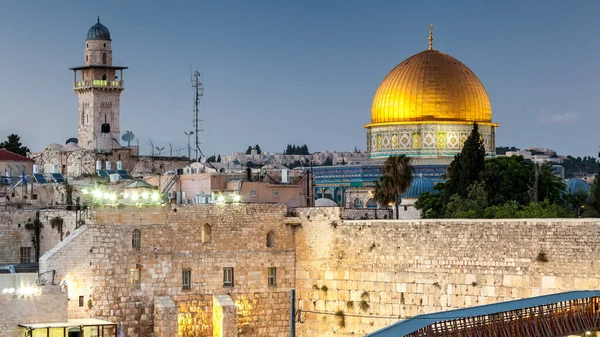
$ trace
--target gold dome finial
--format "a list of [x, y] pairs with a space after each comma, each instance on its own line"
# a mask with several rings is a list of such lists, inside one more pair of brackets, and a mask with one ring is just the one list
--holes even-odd
[[433, 30], [434, 26], [433, 24], [429, 24], [429, 50], [433, 50]]

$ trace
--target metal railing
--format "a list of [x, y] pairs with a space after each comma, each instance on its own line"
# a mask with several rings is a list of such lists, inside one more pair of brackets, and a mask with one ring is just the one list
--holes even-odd
[[404, 336], [411, 337], [441, 336], [452, 337], [465, 337], [470, 336], [474, 337], [495, 336], [500, 337], [519, 336], [536, 336], [557, 337], [584, 333], [587, 331], [600, 329], [600, 297], [591, 297], [513, 310], [490, 315], [467, 317], [454, 319], [438, 322]]
[[86, 81], [78, 81], [74, 83], [74, 88], [100, 87], [116, 87], [118, 88], [123, 87], [123, 81], [121, 80], [90, 80]]

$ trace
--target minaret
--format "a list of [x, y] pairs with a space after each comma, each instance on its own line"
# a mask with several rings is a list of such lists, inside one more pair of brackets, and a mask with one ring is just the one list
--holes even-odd
[[109, 149], [120, 147], [118, 142], [120, 133], [119, 123], [120, 115], [120, 94], [124, 90], [123, 71], [128, 67], [112, 66], [112, 54], [110, 32], [100, 21], [98, 16], [98, 22], [88, 30], [84, 53], [84, 65], [69, 69], [74, 71], [74, 91], [78, 98], [78, 137], [79, 145], [84, 148]]

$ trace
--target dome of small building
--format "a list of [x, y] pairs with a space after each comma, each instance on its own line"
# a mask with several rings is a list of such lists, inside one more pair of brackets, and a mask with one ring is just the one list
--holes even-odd
[[577, 178], [573, 178], [568, 180], [567, 185], [567, 192], [572, 195], [577, 195], [575, 194], [584, 195], [589, 195], [590, 191], [590, 186], [583, 179]]
[[320, 198], [315, 200], [315, 207], [338, 207], [339, 205], [334, 201], [330, 199], [326, 198]]
[[111, 40], [110, 37], [110, 33], [107, 27], [100, 23], [100, 21], [98, 17], [98, 22], [89, 29], [87, 33], [87, 39], [85, 40]]
[[434, 192], [434, 183], [430, 180], [426, 178], [421, 175], [414, 178], [409, 188], [401, 197], [409, 199], [414, 198], [414, 199], [418, 198], [420, 194], [427, 192]]

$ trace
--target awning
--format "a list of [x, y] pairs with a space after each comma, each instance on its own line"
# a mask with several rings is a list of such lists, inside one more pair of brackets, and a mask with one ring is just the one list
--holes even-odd
[[56, 328], [71, 328], [75, 327], [104, 326], [112, 326], [117, 327], [118, 323], [116, 323], [104, 320], [92, 318], [87, 318], [83, 319], [70, 319], [66, 322], [39, 323], [22, 323], [18, 325], [21, 327], [27, 328], [31, 330], [39, 329]]

